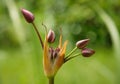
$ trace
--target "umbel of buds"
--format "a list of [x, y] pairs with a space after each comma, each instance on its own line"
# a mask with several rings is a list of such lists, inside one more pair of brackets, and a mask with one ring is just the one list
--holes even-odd
[[21, 11], [24, 17], [28, 23], [32, 23], [34, 20], [34, 15], [29, 11], [25, 9], [21, 9]]
[[76, 43], [77, 48], [81, 49], [81, 52], [82, 56], [87, 57], [93, 56], [92, 55], [96, 52], [94, 50], [87, 48], [86, 47], [88, 43], [90, 40], [91, 39], [83, 39], [85, 40], [81, 40]]
[[[95, 52], [94, 50], [87, 48], [86, 47], [89, 41], [89, 39], [87, 39], [81, 40], [77, 42], [75, 48], [72, 50], [67, 54], [66, 55], [66, 50], [68, 41], [65, 41], [63, 44], [62, 40], [63, 36], [62, 35], [62, 30], [59, 38], [59, 43], [57, 47], [55, 48], [51, 47], [53, 46], [48, 44], [50, 43], [54, 43], [55, 41], [55, 34], [53, 30], [51, 28], [48, 33], [47, 31], [47, 27], [43, 24], [43, 25], [45, 28], [46, 33], [45, 35], [45, 39], [44, 43], [39, 32], [34, 22], [34, 15], [32, 13], [25, 9], [21, 9], [21, 11], [24, 17], [27, 22], [32, 24], [35, 30], [35, 31], [37, 34], [40, 41], [41, 47], [42, 45], [43, 55], [43, 64], [44, 72], [46, 76], [49, 80], [49, 84], [54, 84], [54, 78], [56, 74], [62, 65], [71, 59], [81, 55], [85, 57], [89, 57], [93, 55]], [[74, 52], [78, 49], [81, 49], [81, 52], [76, 53]]]

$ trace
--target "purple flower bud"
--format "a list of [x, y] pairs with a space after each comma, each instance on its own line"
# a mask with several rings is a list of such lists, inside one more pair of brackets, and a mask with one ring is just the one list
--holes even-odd
[[54, 31], [50, 29], [47, 36], [47, 39], [49, 43], [53, 43], [55, 40], [55, 35]]
[[81, 49], [83, 50], [81, 51], [83, 56], [85, 57], [89, 57], [93, 55], [95, 52], [94, 50], [87, 48], [83, 48], [85, 49]]
[[56, 48], [54, 51], [53, 55], [54, 59], [58, 56], [60, 49], [61, 48]]
[[34, 20], [34, 15], [29, 11], [25, 9], [21, 9], [21, 11], [24, 17], [28, 23], [32, 23]]
[[85, 40], [81, 40], [76, 43], [76, 46], [80, 49], [84, 48], [85, 46], [86, 48], [87, 43], [88, 45], [89, 39], [83, 39]]

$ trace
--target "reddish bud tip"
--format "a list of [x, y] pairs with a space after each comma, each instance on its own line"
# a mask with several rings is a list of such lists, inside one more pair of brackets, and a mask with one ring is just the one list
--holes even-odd
[[86, 48], [87, 43], [88, 45], [89, 39], [83, 39], [85, 40], [81, 40], [76, 43], [76, 46], [80, 49], [84, 48], [85, 46]]
[[32, 23], [34, 20], [34, 15], [29, 11], [25, 9], [21, 9], [21, 11], [24, 17], [28, 23]]
[[49, 43], [53, 43], [55, 40], [55, 35], [54, 31], [50, 29], [47, 36], [47, 39]]
[[88, 57], [92, 56], [95, 52], [94, 50], [88, 48], [84, 48], [83, 50], [82, 48], [82, 54], [84, 57]]

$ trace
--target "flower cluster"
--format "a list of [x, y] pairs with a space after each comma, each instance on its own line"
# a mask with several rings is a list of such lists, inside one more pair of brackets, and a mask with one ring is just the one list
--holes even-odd
[[[47, 28], [43, 23], [43, 25], [45, 28], [46, 33], [45, 37], [45, 41], [43, 43], [43, 39], [42, 41], [41, 36], [37, 29], [36, 25], [34, 23], [34, 19], [35, 19], [33, 14], [27, 10], [25, 9], [21, 9], [21, 11], [23, 15], [27, 22], [32, 24], [39, 38], [41, 46], [42, 46], [43, 52], [44, 53], [43, 56], [43, 62], [44, 72], [46, 76], [50, 79], [50, 78], [54, 77], [57, 72], [62, 65], [71, 59], [81, 55], [85, 57], [89, 57], [93, 55], [95, 52], [94, 50], [87, 48], [86, 47], [88, 43], [91, 40], [87, 39], [81, 40], [77, 42], [76, 41], [76, 45], [75, 48], [71, 51], [65, 56], [66, 48], [68, 41], [65, 41], [62, 45], [62, 38], [63, 38], [62, 34], [60, 35], [59, 40], [59, 45], [55, 48], [53, 48], [48, 44], [56, 42], [55, 41], [55, 33], [51, 28], [48, 32], [47, 29]], [[74, 52], [78, 49], [82, 50], [78, 53], [74, 54]]]
[[86, 47], [87, 43], [88, 45], [89, 39], [83, 39], [85, 40], [81, 40], [76, 43], [77, 48], [81, 49], [82, 51], [81, 52], [82, 56], [87, 57], [93, 56], [92, 55], [96, 52], [94, 50], [87, 48]]

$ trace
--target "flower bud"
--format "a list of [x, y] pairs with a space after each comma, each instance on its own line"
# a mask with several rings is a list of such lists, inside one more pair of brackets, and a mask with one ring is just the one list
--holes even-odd
[[25, 9], [21, 9], [21, 11], [24, 17], [28, 23], [32, 23], [34, 20], [34, 15], [29, 11]]
[[50, 29], [47, 36], [47, 40], [49, 43], [53, 43], [55, 40], [55, 35], [54, 31]]
[[83, 50], [81, 51], [83, 56], [85, 57], [89, 57], [93, 55], [95, 52], [94, 50], [87, 48], [83, 48], [85, 49], [81, 49]]
[[83, 39], [85, 40], [81, 40], [76, 43], [76, 46], [80, 49], [84, 48], [85, 46], [86, 48], [87, 43], [88, 45], [89, 39]]

